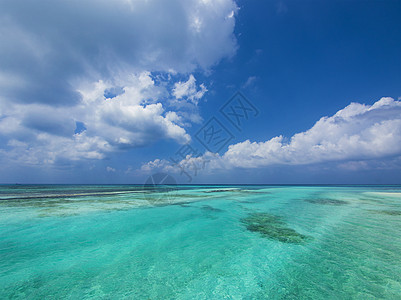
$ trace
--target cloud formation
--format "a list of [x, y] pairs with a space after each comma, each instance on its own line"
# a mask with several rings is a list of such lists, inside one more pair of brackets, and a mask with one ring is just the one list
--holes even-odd
[[252, 168], [276, 164], [306, 164], [337, 160], [382, 158], [393, 155], [401, 154], [401, 102], [388, 98], [382, 98], [371, 106], [357, 103], [352, 103], [331, 117], [323, 117], [311, 128], [307, 131], [295, 134], [287, 143], [282, 135], [263, 142], [252, 142], [248, 140], [231, 146], [222, 158], [228, 165], [236, 167], [248, 167]]
[[[199, 116], [194, 108], [189, 112], [186, 107], [168, 107], [178, 96], [196, 104], [208, 89], [202, 84], [197, 86], [195, 77], [190, 73], [196, 70], [208, 70], [224, 58], [230, 57], [236, 52], [236, 40], [234, 34], [236, 3], [232, 0], [205, 1], [201, 0], [150, 0], [121, 0], [57, 1], [39, 0], [26, 2], [14, 1], [0, 1], [0, 118], [0, 152], [4, 160], [9, 160], [31, 164], [54, 163], [61, 161], [88, 159], [103, 159], [111, 152], [148, 145], [159, 139], [171, 139], [181, 144], [189, 142], [190, 138], [184, 127], [188, 125], [187, 121], [199, 121]], [[176, 79], [189, 76], [188, 81], [182, 82]]]
[[173, 91], [173, 94], [177, 100], [184, 99], [191, 102], [197, 106], [198, 102], [204, 95], [207, 91], [207, 88], [203, 85], [205, 84], [201, 84], [199, 89], [197, 89], [195, 77], [191, 74], [186, 82], [182, 82], [180, 81], [175, 83]]
[[231, 57], [236, 51], [236, 41], [233, 33], [235, 22], [234, 13], [238, 8], [233, 0], [208, 1], [200, 0], [175, 0], [167, 1], [121, 0], [57, 1], [39, 0], [21, 3], [21, 1], [0, 1], [0, 37], [2, 42], [0, 46], [0, 97], [23, 103], [56, 103], [60, 105], [70, 105], [79, 102], [80, 95], [75, 91], [76, 84], [84, 79], [92, 81], [109, 80], [120, 74], [134, 73], [148, 71], [189, 73], [198, 68], [208, 69], [225, 57]]
[[[209, 169], [252, 168], [259, 168], [271, 165], [302, 165], [320, 163], [332, 161], [342, 162], [341, 167], [346, 168], [366, 167], [369, 165], [363, 160], [392, 158], [401, 156], [401, 102], [385, 96], [372, 105], [352, 103], [332, 116], [320, 118], [311, 129], [293, 135], [289, 140], [282, 136], [278, 136], [263, 142], [252, 142], [248, 140], [229, 146], [227, 151], [222, 155], [207, 153], [201, 158], [188, 157], [180, 163], [184, 166], [189, 166], [205, 159], [210, 160]], [[350, 164], [344, 163], [344, 161], [356, 161]], [[171, 171], [171, 166], [163, 166]], [[145, 169], [153, 164], [146, 164]], [[159, 160], [157, 166], [161, 165]]]
[[[107, 153], [124, 149], [148, 145], [159, 139], [172, 139], [181, 144], [189, 142], [190, 137], [183, 128], [175, 123], [174, 112], [166, 111], [161, 103], [157, 102], [161, 94], [165, 93], [164, 87], [157, 86], [149, 73], [144, 72], [136, 76], [132, 75], [125, 79], [124, 93], [108, 99], [104, 95], [106, 90], [110, 89], [111, 85], [102, 81], [83, 87], [79, 91], [83, 98], [77, 105], [66, 107], [51, 106], [43, 104], [23, 104], [1, 105], [2, 116], [0, 118], [0, 134], [8, 140], [6, 152], [8, 157], [33, 164], [46, 163], [54, 163], [58, 159], [78, 160], [83, 159], [103, 159]], [[77, 131], [78, 126], [81, 130]]]

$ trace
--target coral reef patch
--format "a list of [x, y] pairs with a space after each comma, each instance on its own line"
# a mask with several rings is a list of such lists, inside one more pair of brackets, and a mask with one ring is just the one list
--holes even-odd
[[282, 217], [274, 215], [267, 213], [251, 213], [246, 217], [240, 220], [246, 226], [247, 230], [261, 234], [263, 237], [286, 243], [301, 244], [311, 240], [311, 237], [301, 234], [296, 231], [288, 226]]
[[305, 201], [311, 203], [315, 204], [328, 205], [332, 205], [336, 206], [349, 204], [347, 201], [335, 199], [319, 198], [315, 199], [305, 199]]

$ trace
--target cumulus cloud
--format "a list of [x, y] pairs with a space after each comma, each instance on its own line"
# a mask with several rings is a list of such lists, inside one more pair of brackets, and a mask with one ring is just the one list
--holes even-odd
[[191, 74], [186, 82], [182, 82], [180, 81], [174, 84], [173, 94], [177, 100], [183, 99], [187, 99], [188, 100], [194, 104], [197, 105], [199, 100], [202, 98], [207, 91], [206, 87], [202, 83], [199, 87], [199, 89], [197, 89], [195, 77]]
[[180, 119], [180, 124], [187, 126], [190, 126], [190, 122], [200, 124], [203, 120], [199, 113], [199, 109], [198, 105], [200, 101], [207, 91], [207, 89], [204, 84], [197, 85], [195, 77], [191, 73], [187, 81], [179, 81], [175, 83], [172, 92], [173, 99], [171, 99], [170, 104], [173, 107], [179, 110], [178, 114]]
[[[323, 117], [315, 123], [313, 127], [306, 131], [295, 134], [289, 140], [280, 135], [263, 142], [252, 142], [248, 140], [229, 146], [227, 151], [222, 155], [207, 153], [202, 157], [210, 160], [209, 168], [214, 169], [247, 168], [258, 168], [273, 165], [301, 165], [335, 161], [341, 162], [340, 167], [349, 169], [366, 168], [369, 164], [367, 160], [392, 158], [401, 156], [401, 102], [385, 96], [372, 105], [352, 103], [332, 116], [328, 117]], [[201, 158], [188, 157], [180, 163], [184, 166], [195, 162]], [[356, 161], [351, 163], [343, 161]]]
[[151, 171], [155, 169], [162, 169], [163, 171], [167, 171], [169, 167], [170, 169], [171, 167], [170, 163], [168, 160], [160, 159], [154, 159], [156, 160], [152, 161], [146, 163], [141, 166], [141, 170], [147, 172]]
[[84, 159], [101, 159], [105, 158], [105, 154], [113, 150], [111, 146], [103, 138], [95, 136], [94, 137], [88, 136], [84, 133], [74, 135], [70, 138], [60, 136], [56, 136], [46, 133], [40, 133], [32, 137], [27, 143], [13, 139], [8, 142], [5, 148], [0, 149], [1, 158], [7, 160], [7, 162], [15, 162], [26, 165], [51, 164], [58, 163], [62, 164], [67, 161], [76, 161]]
[[[102, 159], [112, 152], [128, 148], [145, 146], [159, 139], [171, 139], [179, 143], [186, 143], [191, 140], [184, 127], [188, 125], [187, 121], [199, 121], [200, 116], [192, 108], [180, 107], [168, 108], [171, 101], [177, 97], [169, 87], [182, 87], [180, 97], [192, 103], [197, 102], [207, 90], [203, 84], [197, 86], [195, 77], [190, 74], [187, 82], [176, 82], [174, 75], [186, 76], [197, 69], [206, 71], [224, 58], [230, 57], [236, 52], [236, 42], [234, 32], [236, 5], [233, 0], [206, 1], [200, 0], [177, 0], [167, 1], [123, 0], [55, 1], [39, 0], [34, 2], [0, 1], [0, 122], [0, 153], [4, 159], [33, 164], [50, 163], [67, 160]], [[158, 74], [163, 78], [156, 80], [152, 74]]]
[[116, 169], [109, 166], [107, 166], [106, 169], [107, 172], [116, 172]]
[[274, 164], [308, 164], [335, 160], [380, 158], [393, 155], [401, 154], [401, 102], [388, 98], [382, 98], [371, 106], [357, 103], [352, 103], [331, 117], [323, 117], [309, 130], [295, 134], [287, 144], [282, 136], [275, 137], [265, 142], [250, 142], [249, 140], [230, 146], [227, 152], [221, 158], [231, 166], [252, 168]]
[[77, 103], [80, 97], [75, 88], [76, 83], [89, 78], [93, 81], [113, 79], [116, 74], [135, 73], [145, 71], [172, 72], [187, 73], [199, 68], [208, 69], [225, 57], [231, 57], [236, 51], [236, 41], [233, 32], [235, 23], [234, 12], [238, 11], [234, 0], [205, 1], [201, 0], [173, 0], [169, 1], [121, 0], [57, 1], [40, 0], [21, 3], [20, 1], [0, 1], [0, 70], [0, 97], [24, 103], [40, 102], [45, 103], [57, 103], [61, 105], [69, 105]]
[[[13, 104], [1, 105], [2, 116], [0, 120], [0, 134], [9, 140], [7, 149], [2, 150], [11, 159], [32, 164], [53, 163], [61, 159], [77, 160], [84, 159], [103, 159], [108, 153], [123, 149], [148, 145], [158, 139], [172, 139], [181, 144], [189, 142], [190, 138], [183, 127], [176, 124], [177, 118], [172, 117], [176, 113], [164, 109], [163, 105], [156, 100], [164, 91], [163, 87], [156, 86], [149, 73], [145, 72], [125, 79], [124, 93], [107, 100], [104, 94], [111, 84], [101, 81], [82, 87], [79, 91], [83, 98], [77, 105], [68, 107], [55, 107], [43, 104]], [[82, 127], [79, 132], [75, 132], [78, 122]]]

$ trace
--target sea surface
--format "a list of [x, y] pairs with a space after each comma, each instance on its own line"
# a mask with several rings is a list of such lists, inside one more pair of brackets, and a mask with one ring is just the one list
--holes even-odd
[[0, 190], [0, 299], [401, 299], [401, 186], [271, 186], [265, 185], [144, 187], [137, 185], [1, 185]]

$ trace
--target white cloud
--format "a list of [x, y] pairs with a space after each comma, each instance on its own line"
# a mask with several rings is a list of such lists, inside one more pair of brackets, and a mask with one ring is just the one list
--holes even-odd
[[[179, 118], [175, 112], [164, 110], [162, 103], [156, 101], [164, 91], [162, 87], [156, 85], [147, 71], [124, 80], [124, 93], [110, 99], [104, 98], [104, 91], [112, 86], [108, 83], [100, 81], [90, 85], [86, 85], [79, 90], [82, 95], [82, 100], [76, 106], [60, 107], [54, 107], [43, 104], [9, 104], [0, 106], [3, 116], [0, 120], [0, 134], [9, 140], [6, 157], [21, 162], [32, 164], [53, 163], [61, 159], [73, 160], [88, 159], [102, 159], [109, 153], [123, 149], [148, 145], [159, 139], [172, 139], [181, 144], [189, 142], [190, 138], [185, 129], [177, 124]], [[85, 125], [85, 130], [74, 134], [77, 120]]]
[[335, 160], [380, 158], [393, 155], [401, 154], [401, 101], [395, 101], [391, 98], [382, 98], [371, 106], [357, 103], [353, 103], [338, 112], [334, 116], [321, 118], [311, 129], [294, 135], [287, 144], [281, 135], [264, 142], [253, 142], [247, 141], [230, 146], [228, 151], [220, 158], [231, 166], [238, 167], [248, 167], [252, 168], [265, 166], [273, 164], [308, 164]]
[[57, 162], [61, 163], [67, 160], [70, 161], [76, 161], [84, 159], [103, 159], [107, 153], [113, 150], [111, 146], [105, 140], [100, 137], [90, 137], [83, 133], [74, 135], [70, 138], [52, 135], [47, 133], [40, 133], [32, 137], [29, 143], [24, 143], [17, 140], [8, 144], [12, 149], [0, 149], [1, 157], [4, 161], [5, 158], [8, 162], [15, 162], [26, 165], [53, 164]]
[[196, 81], [195, 77], [191, 74], [186, 82], [179, 82], [175, 83], [173, 91], [173, 94], [177, 100], [183, 99], [187, 99], [188, 100], [194, 104], [197, 105], [199, 100], [202, 98], [207, 91], [206, 87], [202, 84], [200, 85], [198, 90], [196, 85]]
[[116, 172], [116, 169], [109, 166], [107, 166], [106, 169], [107, 172]]
[[[174, 85], [174, 76], [186, 75], [196, 70], [207, 71], [224, 58], [231, 57], [236, 52], [236, 40], [234, 34], [236, 3], [232, 0], [205, 1], [201, 0], [174, 0], [168, 1], [124, 0], [104, 1], [100, 0], [55, 2], [40, 0], [22, 4], [12, 1], [0, 3], [0, 134], [2, 159], [31, 164], [53, 163], [66, 160], [102, 159], [112, 152], [134, 147], [146, 146], [159, 139], [171, 139], [179, 143], [186, 143], [191, 139], [183, 127], [202, 120], [194, 107], [178, 106], [168, 109], [171, 97], [168, 87]], [[194, 105], [207, 90], [202, 83], [198, 87], [194, 76], [190, 74], [188, 82], [178, 82], [188, 88], [180, 95]], [[109, 99], [105, 99], [104, 94], [106, 90], [119, 92]], [[75, 122], [82, 122], [85, 129], [75, 133]], [[151, 74], [161, 74], [164, 79], [155, 83]]]
[[187, 126], [191, 126], [191, 122], [192, 123], [200, 124], [203, 120], [199, 113], [199, 109], [198, 105], [200, 100], [208, 90], [207, 89], [204, 84], [197, 85], [195, 77], [191, 73], [187, 81], [179, 81], [175, 83], [172, 92], [173, 99], [169, 102], [171, 106], [179, 110], [178, 115], [180, 119], [180, 124]]
[[234, 33], [235, 19], [233, 12], [237, 11], [236, 3], [232, 0], [205, 1], [201, 0], [155, 0], [151, 1], [141, 0], [130, 1], [124, 0], [105, 1], [101, 0], [75, 1], [59, 1], [53, 2], [40, 0], [22, 4], [14, 1], [3, 1], [0, 5], [0, 85], [0, 97], [26, 103], [34, 102], [71, 104], [79, 101], [79, 94], [75, 93], [75, 84], [83, 79], [90, 81], [111, 80], [119, 73], [158, 72], [188, 73], [199, 69], [208, 70], [224, 58], [233, 56], [237, 48]]
[[[365, 168], [369, 165], [364, 160], [382, 159], [401, 156], [401, 102], [385, 96], [371, 106], [357, 103], [352, 103], [331, 117], [323, 117], [309, 130], [295, 134], [286, 142], [284, 136], [278, 136], [264, 142], [252, 142], [248, 140], [229, 146], [228, 150], [222, 155], [207, 153], [203, 156], [210, 159], [209, 168], [214, 169], [247, 168], [259, 168], [271, 165], [301, 165], [319, 163], [331, 161], [357, 161], [340, 164], [342, 168], [354, 169], [359, 168]], [[193, 162], [194, 158], [188, 157], [180, 163], [184, 165]]]
[[167, 160], [162, 159], [155, 159], [154, 161], [150, 161], [146, 163], [141, 166], [141, 170], [147, 172], [151, 171], [155, 169], [163, 169], [164, 171], [168, 170], [164, 168], [169, 168], [171, 163]]
[[255, 82], [257, 79], [257, 77], [255, 76], [250, 76], [250, 78], [249, 76], [247, 80], [242, 86], [242, 88], [246, 88], [252, 86]]
[[388, 158], [381, 159], [361, 160], [355, 160], [347, 161], [337, 164], [337, 168], [341, 170], [341, 169], [349, 171], [358, 171], [373, 170], [371, 169], [378, 170], [401, 170], [401, 156], [396, 156]]

